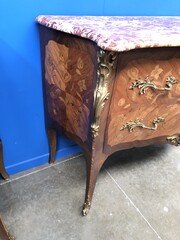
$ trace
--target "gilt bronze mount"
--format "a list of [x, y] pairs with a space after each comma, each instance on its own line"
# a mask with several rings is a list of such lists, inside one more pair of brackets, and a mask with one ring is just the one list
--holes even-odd
[[90, 209], [91, 205], [90, 201], [88, 200], [87, 199], [83, 206], [82, 215], [85, 216], [87, 215]]
[[98, 62], [97, 77], [97, 81], [96, 88], [94, 92], [94, 107], [93, 105], [94, 113], [94, 121], [91, 126], [93, 139], [97, 137], [98, 135], [99, 127], [99, 123], [101, 114], [104, 107], [105, 102], [109, 97], [108, 85], [112, 74], [112, 70], [115, 68], [117, 56], [117, 54], [118, 53], [105, 51], [101, 49], [98, 53]]
[[149, 87], [150, 88], [154, 90], [164, 91], [168, 91], [172, 90], [172, 86], [177, 83], [178, 83], [178, 80], [173, 76], [168, 76], [166, 80], [165, 87], [157, 87], [157, 86], [153, 84], [153, 79], [151, 79], [148, 77], [147, 76], [144, 80], [140, 79], [134, 81], [136, 82], [132, 82], [132, 85], [128, 88], [131, 90], [135, 90], [133, 89], [138, 88], [140, 89], [139, 92], [141, 95], [146, 93], [146, 91]]
[[135, 129], [133, 128], [138, 128], [136, 127], [152, 130], [156, 130], [159, 123], [163, 122], [164, 120], [164, 118], [160, 117], [155, 117], [152, 123], [154, 126], [152, 127], [146, 126], [143, 122], [138, 119], [137, 119], [134, 121], [130, 121], [123, 125], [120, 130], [123, 130], [127, 128], [129, 131], [130, 132], [131, 132]]
[[176, 146], [180, 146], [180, 136], [176, 135], [168, 137], [166, 139], [168, 142], [169, 143]]

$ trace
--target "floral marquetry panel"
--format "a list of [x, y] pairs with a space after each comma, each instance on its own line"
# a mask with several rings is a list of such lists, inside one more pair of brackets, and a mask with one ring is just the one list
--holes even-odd
[[92, 82], [96, 75], [95, 67], [91, 57], [88, 52], [78, 49], [70, 47], [65, 46], [65, 45], [52, 40], [50, 40], [46, 46], [45, 55], [45, 72], [46, 86], [48, 95], [47, 100], [48, 100], [47, 104], [49, 113], [51, 118], [53, 119], [67, 131], [71, 133], [75, 134], [85, 141], [87, 137], [88, 126], [92, 102], [93, 88], [92, 90], [93, 84]]
[[[172, 49], [165, 49], [161, 50], [154, 49], [148, 50], [136, 50], [119, 56], [119, 66], [116, 77], [115, 84], [109, 115], [107, 133], [108, 145], [113, 146], [124, 143], [129, 143], [133, 146], [135, 142], [142, 139], [145, 141], [162, 136], [174, 134], [174, 126], [177, 126], [179, 132], [180, 130], [179, 120], [180, 114], [180, 50], [178, 53], [176, 49], [170, 48]], [[164, 118], [162, 122], [158, 123], [157, 129], [153, 129], [154, 127], [153, 120], [158, 117]], [[166, 51], [167, 57], [164, 59], [164, 51]]]

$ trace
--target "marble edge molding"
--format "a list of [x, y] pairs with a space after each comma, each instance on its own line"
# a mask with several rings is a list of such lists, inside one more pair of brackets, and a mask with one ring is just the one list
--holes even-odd
[[180, 46], [180, 17], [176, 16], [69, 16], [47, 15], [41, 15], [36, 18], [36, 20], [38, 23], [52, 29], [79, 36], [89, 39], [97, 43], [98, 46], [104, 50], [120, 52], [134, 49], [139, 48], [163, 47]]

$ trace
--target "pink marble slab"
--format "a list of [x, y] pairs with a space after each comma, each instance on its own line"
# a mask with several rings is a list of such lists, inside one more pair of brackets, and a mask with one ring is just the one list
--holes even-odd
[[174, 46], [180, 46], [180, 17], [167, 17], [163, 16], [159, 17], [133, 16], [125, 16], [127, 17], [119, 16], [55, 16], [41, 15], [36, 18], [37, 22], [47, 27], [71, 34], [80, 36], [91, 40], [97, 43], [97, 45], [103, 49], [111, 51], [125, 51], [137, 48], [157, 47]]

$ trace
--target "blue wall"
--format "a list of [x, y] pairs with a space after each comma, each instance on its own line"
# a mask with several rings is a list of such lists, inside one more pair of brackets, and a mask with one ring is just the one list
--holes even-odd
[[[44, 14], [75, 15], [179, 15], [180, 11], [180, 7], [179, 0], [166, 0], [152, 1], [132, 0], [126, 1], [114, 0], [68, 0], [11, 0], [1, 1], [0, 8], [0, 139], [2, 139], [4, 147], [4, 158], [7, 171], [11, 174], [48, 162], [48, 145], [47, 138], [44, 126], [44, 118], [42, 92], [40, 60], [39, 39], [37, 25], [34, 20], [37, 15]], [[79, 151], [78, 147], [59, 135], [58, 152], [56, 158], [59, 158], [75, 152]]]

